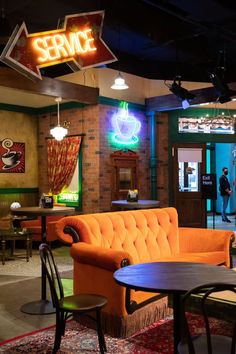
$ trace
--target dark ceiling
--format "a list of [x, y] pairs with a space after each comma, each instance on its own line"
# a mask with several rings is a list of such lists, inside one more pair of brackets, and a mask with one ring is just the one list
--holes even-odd
[[[29, 33], [49, 30], [57, 28], [58, 20], [66, 15], [105, 9], [105, 15], [103, 31], [103, 39], [119, 60], [106, 66], [125, 72], [151, 79], [172, 80], [176, 75], [180, 75], [183, 81], [210, 81], [208, 72], [213, 71], [220, 67], [227, 83], [236, 81], [236, 6], [235, 1], [225, 0], [172, 0], [168, 1], [144, 0], [50, 0], [14, 0], [0, 0], [1, 7], [3, 12], [0, 22], [0, 36], [1, 50], [3, 47], [4, 37], [9, 35], [8, 23], [13, 30], [16, 25], [25, 21]], [[41, 70], [42, 74], [49, 77], [61, 76], [72, 71], [65, 63]]]

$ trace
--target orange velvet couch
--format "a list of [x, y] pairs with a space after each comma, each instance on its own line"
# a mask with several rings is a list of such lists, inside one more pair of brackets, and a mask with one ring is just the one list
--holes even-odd
[[166, 297], [161, 294], [154, 294], [137, 291], [126, 292], [125, 288], [117, 284], [113, 278], [113, 272], [123, 266], [146, 262], [169, 261], [203, 262], [230, 267], [230, 247], [234, 237], [233, 231], [189, 228], [179, 228], [176, 208], [169, 208], [141, 210], [108, 212], [84, 215], [68, 216], [56, 222], [56, 232], [60, 240], [71, 245], [70, 252], [74, 262], [74, 293], [97, 293], [108, 297], [108, 304], [103, 312], [103, 320], [104, 330], [113, 336], [126, 337], [143, 327], [152, 323], [167, 314], [169, 310]]
[[[41, 242], [42, 241], [42, 237], [41, 235], [42, 231], [41, 224], [41, 217], [36, 218], [38, 219], [28, 220], [24, 220], [20, 222], [21, 229], [22, 228], [26, 228], [32, 231], [33, 232], [33, 236], [32, 240], [35, 241]], [[62, 216], [47, 216], [46, 219], [46, 238], [47, 242], [51, 242], [57, 240], [57, 236], [55, 232], [55, 226], [56, 222], [62, 218]]]

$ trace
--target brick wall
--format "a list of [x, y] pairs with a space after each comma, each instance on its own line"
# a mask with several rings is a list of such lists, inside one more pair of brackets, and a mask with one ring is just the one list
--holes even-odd
[[[82, 158], [83, 164], [82, 169], [83, 181], [82, 179], [83, 198], [82, 209], [83, 213], [92, 213], [102, 211], [106, 211], [111, 209], [111, 173], [110, 154], [122, 148], [119, 146], [115, 146], [110, 139], [110, 135], [112, 130], [111, 121], [112, 114], [117, 111], [116, 107], [105, 105], [96, 105], [83, 108], [60, 110], [60, 122], [66, 120], [71, 122], [69, 129], [69, 135], [84, 134], [82, 146]], [[145, 199], [150, 199], [150, 186], [149, 167], [150, 145], [148, 129], [148, 121], [144, 113], [136, 110], [134, 114], [142, 123], [140, 138], [140, 143], [136, 148], [129, 147], [139, 154], [139, 184], [140, 198]], [[39, 118], [39, 143], [38, 147], [39, 157], [39, 185], [40, 193], [44, 192], [48, 192], [46, 140], [50, 135], [49, 131], [57, 122], [56, 112], [40, 115]]]
[[99, 127], [99, 106], [94, 106], [83, 109], [83, 132], [85, 135], [83, 142], [82, 150], [83, 154], [82, 161], [83, 161], [82, 172], [83, 177], [82, 180], [83, 202], [82, 209], [83, 213], [94, 213], [100, 211], [99, 200], [100, 196], [99, 179], [99, 166], [100, 162], [99, 149], [100, 140]]
[[169, 179], [168, 160], [169, 159], [168, 150], [169, 141], [168, 140], [168, 113], [159, 113], [156, 117], [156, 129], [157, 163], [157, 199], [161, 201], [161, 207], [165, 207], [169, 205], [169, 193], [168, 184]]
[[[111, 122], [111, 117], [117, 110], [118, 108], [104, 105], [100, 105], [99, 109], [100, 121], [100, 151], [99, 149], [100, 157], [100, 210], [110, 210], [111, 204], [111, 161], [110, 156], [113, 152], [122, 148], [122, 147], [114, 144], [111, 139], [111, 134], [113, 130]], [[139, 199], [150, 199], [150, 177], [149, 170], [150, 142], [148, 132], [148, 122], [147, 118], [143, 112], [134, 111], [132, 112], [142, 125], [141, 130], [139, 135], [140, 139], [140, 144], [129, 148], [134, 151], [139, 155], [138, 167], [139, 183], [138, 190], [139, 188]]]

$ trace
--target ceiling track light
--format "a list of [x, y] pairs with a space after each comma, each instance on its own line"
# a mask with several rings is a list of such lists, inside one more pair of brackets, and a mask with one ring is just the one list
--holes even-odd
[[186, 89], [181, 86], [181, 78], [180, 76], [176, 76], [174, 79], [172, 84], [166, 84], [166, 81], [164, 82], [171, 92], [182, 101], [182, 108], [185, 109], [189, 107], [190, 105], [189, 101], [195, 98], [195, 95]]
[[225, 48], [221, 49], [223, 50], [219, 50], [218, 55], [217, 62], [215, 67], [216, 68], [211, 71], [209, 69], [208, 74], [210, 79], [215, 90], [217, 97], [217, 101], [221, 103], [222, 104], [231, 101], [231, 96], [235, 96], [236, 92], [233, 90], [229, 89], [229, 88], [225, 80], [226, 64], [226, 55]]
[[215, 72], [210, 72], [209, 75], [211, 81], [215, 90], [217, 97], [217, 99], [221, 104], [231, 101], [231, 96], [234, 96], [236, 92], [232, 90], [229, 89], [221, 74], [219, 72], [219, 74]]

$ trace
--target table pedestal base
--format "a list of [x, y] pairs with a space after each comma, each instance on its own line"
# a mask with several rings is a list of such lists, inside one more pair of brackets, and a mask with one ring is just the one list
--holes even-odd
[[47, 300], [37, 300], [39, 301], [35, 301], [27, 303], [21, 306], [21, 309], [20, 307], [21, 312], [29, 314], [51, 314], [55, 313], [55, 309], [52, 304], [51, 301]]

